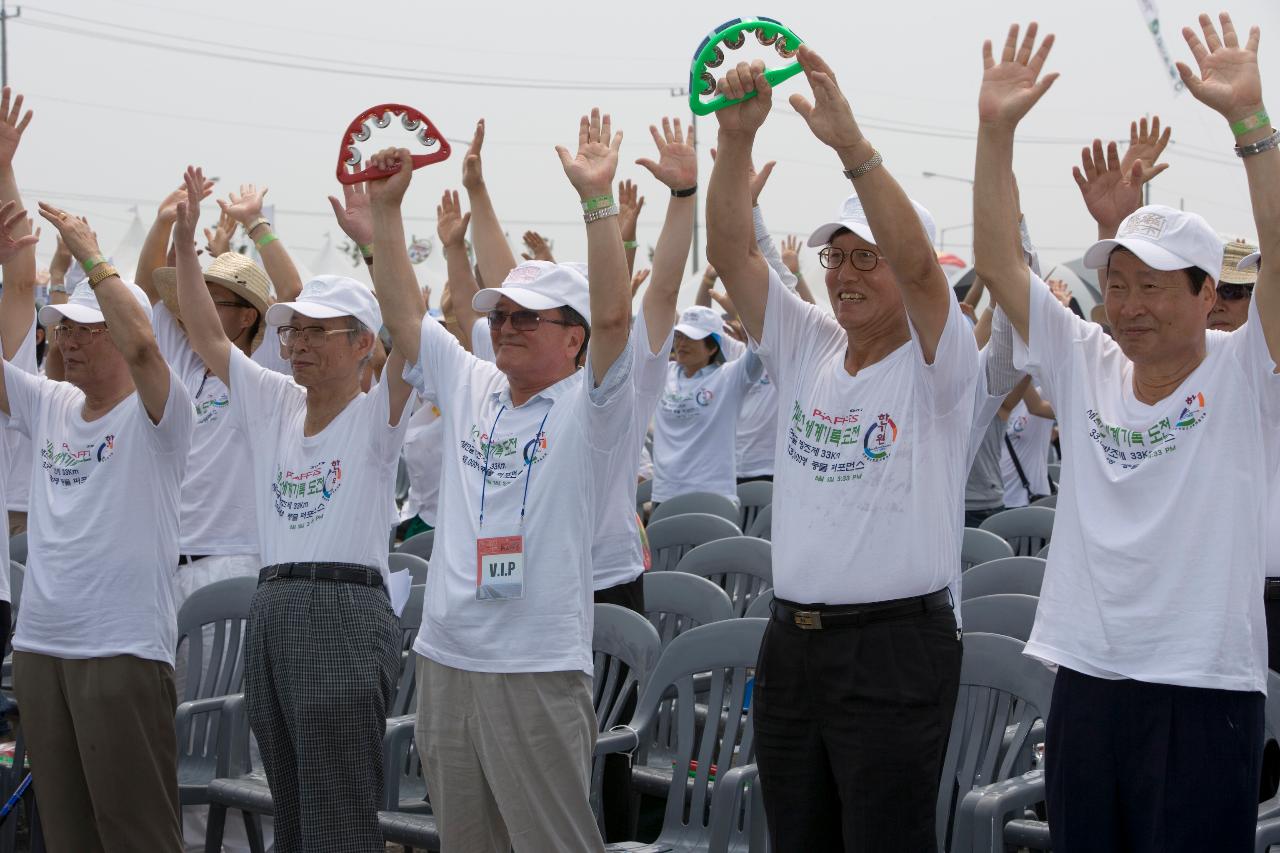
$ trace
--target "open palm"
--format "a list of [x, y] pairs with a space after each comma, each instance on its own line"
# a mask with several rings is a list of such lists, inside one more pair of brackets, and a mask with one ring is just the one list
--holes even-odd
[[562, 146], [555, 147], [566, 175], [583, 198], [610, 195], [613, 178], [617, 168], [618, 156], [622, 139], [622, 132], [612, 133], [611, 117], [607, 114], [602, 117], [598, 108], [593, 108], [590, 116], [583, 116], [580, 122], [578, 149], [576, 155], [570, 156], [568, 150]]
[[691, 125], [686, 138], [679, 118], [672, 120], [664, 117], [662, 121], [662, 131], [651, 125], [650, 130], [659, 153], [658, 162], [645, 158], [638, 159], [636, 163], [647, 169], [660, 181], [673, 190], [680, 190], [695, 186], [697, 182], [697, 157], [695, 147], [695, 131]]
[[1262, 89], [1257, 57], [1260, 32], [1256, 26], [1251, 29], [1247, 43], [1242, 47], [1229, 15], [1225, 13], [1219, 16], [1222, 29], [1221, 39], [1208, 15], [1200, 14], [1199, 21], [1204, 38], [1203, 43], [1190, 27], [1183, 29], [1183, 34], [1199, 67], [1199, 77], [1184, 63], [1177, 64], [1184, 83], [1195, 98], [1233, 121], [1250, 114], [1261, 107]]
[[1057, 77], [1057, 73], [1039, 76], [1054, 41], [1053, 35], [1046, 36], [1038, 49], [1033, 52], [1038, 26], [1033, 22], [1028, 27], [1021, 46], [1017, 42], [1019, 27], [1015, 24], [1010, 29], [998, 64], [994, 61], [991, 42], [985, 42], [983, 48], [984, 70], [979, 97], [979, 117], [981, 122], [1015, 125], [1020, 121], [1049, 88]]

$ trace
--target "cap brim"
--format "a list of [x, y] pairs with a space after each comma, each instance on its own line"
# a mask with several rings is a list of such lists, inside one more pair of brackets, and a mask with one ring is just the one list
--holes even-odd
[[77, 323], [86, 324], [104, 323], [105, 319], [102, 313], [86, 306], [68, 303], [53, 305], [47, 305], [40, 310], [38, 317], [40, 324], [46, 327], [56, 324], [60, 319], [65, 318]]
[[[1146, 265], [1156, 270], [1167, 271], [1190, 268], [1198, 265], [1146, 240], [1124, 239], [1109, 239], [1096, 242], [1086, 252], [1083, 259], [1085, 268], [1099, 269], [1107, 266], [1109, 256], [1115, 248], [1122, 247], [1133, 253]], [[1216, 271], [1212, 274], [1216, 277]]]
[[852, 232], [864, 240], [874, 245], [876, 242], [869, 227], [864, 223], [853, 221], [836, 221], [826, 223], [820, 226], [812, 232], [807, 241], [807, 246], [812, 247], [824, 246], [829, 244], [837, 231], [844, 229]]
[[713, 336], [715, 334], [699, 327], [686, 324], [678, 324], [674, 326], [674, 330], [691, 339], [700, 340]]
[[491, 311], [496, 307], [501, 298], [506, 297], [522, 307], [532, 310], [547, 310], [564, 306], [568, 303], [553, 299], [535, 291], [513, 286], [514, 287], [484, 288], [477, 292], [473, 298], [472, 306], [474, 310], [484, 313]]
[[1261, 251], [1250, 253], [1236, 264], [1236, 269], [1240, 271], [1252, 270], [1259, 266], [1261, 257]]
[[292, 314], [297, 314], [313, 319], [330, 319], [352, 315], [342, 311], [326, 307], [315, 303], [301, 301], [276, 303], [269, 308], [266, 313], [266, 324], [273, 326], [286, 325]]

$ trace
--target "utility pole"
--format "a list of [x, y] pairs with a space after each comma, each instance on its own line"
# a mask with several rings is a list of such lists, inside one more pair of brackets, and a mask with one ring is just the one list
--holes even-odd
[[21, 7], [16, 7], [11, 13], [6, 6], [6, 0], [0, 0], [0, 85], [8, 86], [7, 66], [8, 62], [7, 35], [7, 21], [12, 18], [20, 17]]

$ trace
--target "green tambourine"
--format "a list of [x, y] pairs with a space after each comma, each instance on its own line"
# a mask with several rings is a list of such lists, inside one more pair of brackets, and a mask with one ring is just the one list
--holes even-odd
[[[736, 18], [721, 25], [703, 40], [695, 52], [690, 74], [690, 108], [696, 115], [706, 115], [755, 96], [755, 91], [751, 92], [741, 99], [731, 99], [722, 95], [705, 102], [702, 97], [715, 92], [716, 82], [710, 70], [721, 65], [726, 57], [721, 45], [730, 50], [736, 50], [744, 44], [748, 33], [753, 31], [760, 44], [774, 46], [783, 59], [794, 57], [803, 40], [776, 20], [761, 16], [754, 18]], [[802, 71], [800, 64], [794, 61], [787, 66], [766, 70], [764, 75], [771, 85], [775, 85], [794, 76]]]

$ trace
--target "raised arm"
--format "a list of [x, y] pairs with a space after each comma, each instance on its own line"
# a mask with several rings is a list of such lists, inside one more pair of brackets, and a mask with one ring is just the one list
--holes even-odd
[[450, 295], [453, 312], [468, 344], [467, 349], [471, 349], [471, 331], [480, 314], [473, 308], [473, 299], [479, 288], [472, 269], [466, 246], [465, 238], [472, 215], [462, 213], [458, 192], [445, 190], [437, 209], [437, 233], [446, 259], [447, 275], [447, 289]]
[[555, 259], [549, 244], [544, 236], [535, 231], [529, 230], [524, 233], [522, 239], [530, 253], [522, 253], [523, 260], [540, 260], [555, 263]]
[[638, 244], [637, 240], [638, 218], [646, 199], [638, 194], [638, 189], [631, 179], [618, 182], [619, 225], [624, 247], [629, 273], [634, 271], [634, 262]]
[[675, 192], [697, 187], [697, 163], [694, 127], [690, 126], [686, 137], [679, 119], [670, 119], [663, 117], [661, 132], [651, 124], [650, 130], [659, 153], [658, 162], [643, 157], [635, 161], [672, 191], [663, 227], [655, 247], [651, 281], [642, 302], [651, 353], [657, 354], [666, 342], [675, 321], [677, 297], [692, 242], [696, 195], [675, 196]]
[[[1177, 63], [1182, 79], [1193, 96], [1225, 118], [1234, 134], [1238, 153], [1242, 154], [1263, 261], [1254, 290], [1254, 298], [1272, 360], [1280, 364], [1280, 150], [1276, 146], [1275, 130], [1266, 112], [1258, 63], [1259, 27], [1251, 27], [1247, 42], [1242, 46], [1229, 15], [1221, 13], [1221, 37], [1207, 14], [1200, 14], [1199, 22], [1204, 38], [1203, 44], [1192, 28], [1184, 28], [1183, 34], [1198, 65], [1198, 75], [1184, 63]], [[1267, 149], [1253, 153], [1252, 145]]]
[[472, 142], [464, 158], [462, 177], [463, 185], [468, 195], [469, 204], [473, 217], [472, 242], [484, 286], [498, 287], [517, 264], [493, 205], [483, 174], [481, 153], [485, 135], [485, 119], [478, 120]]
[[[626, 349], [630, 323], [630, 280], [615, 206], [612, 214], [586, 222], [588, 250], [588, 276], [590, 288], [591, 329], [589, 344], [589, 362], [592, 366], [594, 383], [598, 386], [618, 357]], [[589, 200], [610, 196], [623, 133], [612, 133], [611, 117], [594, 108], [589, 116], [581, 117], [577, 154], [572, 156], [564, 146], [555, 147], [566, 175], [584, 203]]]
[[200, 211], [201, 187], [206, 183], [201, 169], [189, 166], [184, 176], [185, 199], [175, 203], [174, 244], [177, 293], [180, 311], [189, 344], [206, 366], [230, 389], [231, 384], [229, 371], [232, 345], [224, 330], [211, 294], [206, 285], [196, 252], [195, 235]]
[[[32, 242], [9, 254], [3, 265], [3, 288], [0, 292], [0, 339], [3, 343], [4, 359], [13, 359], [36, 318], [34, 293], [36, 270], [35, 247]], [[17, 183], [13, 160], [24, 131], [32, 118], [32, 111], [22, 114], [23, 96], [19, 94], [11, 99], [11, 90], [5, 86], [0, 93], [0, 204], [9, 205], [9, 212], [21, 212], [22, 202]], [[9, 238], [15, 241], [31, 233], [31, 223], [25, 214], [14, 219]]]
[[795, 291], [803, 300], [811, 304], [816, 304], [814, 297], [805, 280], [800, 266], [799, 255], [801, 242], [795, 235], [788, 235], [783, 242], [780, 256], [783, 263], [796, 279]]
[[412, 177], [412, 156], [407, 149], [387, 149], [374, 155], [372, 163], [382, 169], [399, 169], [388, 177], [369, 182], [368, 193], [372, 211], [374, 250], [373, 280], [384, 322], [391, 334], [394, 350], [410, 364], [418, 364], [423, 320], [425, 312], [424, 302], [408, 255], [401, 206]]
[[[161, 422], [169, 396], [171, 372], [161, 353], [146, 313], [117, 272], [103, 279], [94, 288], [111, 340], [125, 361], [142, 404], [153, 423]], [[41, 201], [40, 214], [55, 227], [77, 261], [84, 265], [88, 261], [89, 270], [108, 262], [102, 255], [95, 235], [87, 223], [58, 208]]]
[[[6, 201], [0, 208], [0, 264], [8, 264], [13, 258], [22, 253], [32, 251], [39, 238], [30, 232], [30, 227], [25, 210], [20, 209], [14, 201]], [[10, 414], [3, 369], [0, 369], [0, 410], [6, 415]]]
[[343, 202], [331, 194], [328, 198], [339, 226], [346, 235], [358, 248], [366, 265], [371, 266], [373, 262], [373, 229], [372, 214], [368, 195], [364, 183], [342, 185], [344, 197]]
[[1028, 335], [1030, 271], [1020, 247], [1013, 179], [1013, 144], [1018, 123], [1057, 79], [1056, 73], [1039, 76], [1055, 38], [1050, 34], [1035, 51], [1036, 23], [1031, 23], [1020, 47], [1017, 40], [1019, 28], [1016, 24], [1010, 28], [999, 65], [994, 60], [989, 39], [983, 46], [984, 73], [979, 98], [979, 125], [974, 188], [974, 249], [976, 274], [981, 277], [1010, 320], [1016, 333], [1026, 340]]
[[[135, 274], [135, 282], [147, 295], [153, 305], [160, 300], [152, 280], [153, 273], [157, 269], [166, 266], [171, 235], [177, 215], [177, 204], [187, 198], [186, 188], [184, 183], [167, 195], [158, 208], [156, 216], [145, 238], [139, 256]], [[206, 179], [199, 198], [203, 199], [212, 193], [214, 182]]]
[[285, 247], [273, 229], [272, 223], [262, 216], [263, 201], [269, 189], [265, 186], [259, 191], [254, 184], [243, 184], [239, 194], [230, 193], [228, 201], [218, 200], [218, 205], [224, 213], [238, 222], [244, 229], [246, 234], [254, 243], [263, 262], [263, 266], [274, 288], [277, 301], [293, 301], [301, 291], [302, 284], [298, 271]]

